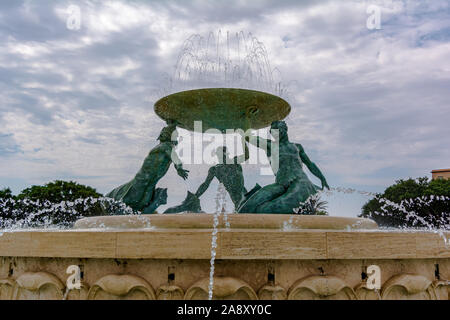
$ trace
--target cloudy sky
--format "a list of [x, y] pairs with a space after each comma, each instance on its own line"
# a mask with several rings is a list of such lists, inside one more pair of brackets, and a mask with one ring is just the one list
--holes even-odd
[[[174, 70], [183, 41], [194, 34], [207, 35], [211, 32], [250, 32], [265, 45], [271, 65], [289, 87], [292, 110], [287, 121], [291, 140], [302, 143], [310, 158], [319, 165], [332, 187], [343, 187], [375, 192], [381, 191], [397, 179], [430, 175], [430, 170], [450, 167], [450, 150], [448, 143], [450, 132], [450, 9], [448, 1], [212, 1], [7, 1], [0, 1], [0, 188], [9, 186], [15, 193], [32, 184], [42, 184], [55, 179], [73, 180], [90, 185], [103, 193], [133, 178], [163, 125], [152, 109], [157, 93]], [[172, 169], [159, 185], [169, 188], [169, 206], [181, 202], [187, 190], [195, 190], [208, 171], [205, 165], [188, 165], [192, 177], [185, 183]], [[368, 199], [363, 196], [337, 193], [329, 197], [331, 215], [357, 215], [362, 203]], [[272, 182], [274, 177], [259, 176], [256, 169], [248, 167], [245, 183], [249, 189], [257, 182], [265, 184]], [[380, 10], [380, 28], [369, 29], [366, 24], [372, 13], [366, 9], [375, 4]], [[217, 185], [215, 181], [202, 200], [204, 209], [213, 211]], [[72, 5], [78, 6], [80, 13], [80, 28], [74, 27]]]

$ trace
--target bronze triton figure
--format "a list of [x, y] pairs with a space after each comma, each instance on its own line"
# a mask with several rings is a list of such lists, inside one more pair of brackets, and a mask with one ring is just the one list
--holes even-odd
[[167, 203], [167, 189], [160, 188], [156, 188], [156, 184], [167, 172], [172, 162], [173, 162], [179, 176], [186, 180], [188, 176], [188, 170], [183, 169], [181, 162], [173, 148], [177, 145], [176, 122], [168, 120], [166, 127], [162, 129], [158, 139], [160, 143], [150, 151], [141, 168], [134, 178], [129, 182], [111, 191], [106, 196], [122, 201], [135, 210], [145, 213], [154, 213], [157, 207]]
[[207, 178], [199, 187], [195, 194], [189, 192], [186, 198], [181, 205], [167, 209], [164, 213], [195, 212], [201, 212], [201, 209], [199, 199], [203, 193], [207, 190], [214, 177], [221, 183], [222, 183], [229, 194], [235, 206], [236, 211], [244, 195], [247, 192], [244, 185], [244, 180], [241, 163], [247, 161], [249, 157], [249, 152], [248, 147], [245, 142], [243, 142], [244, 150], [244, 155], [237, 156], [233, 158], [230, 158], [226, 146], [218, 147], [216, 150], [216, 156], [218, 157], [219, 163], [216, 165], [209, 168]]
[[[274, 121], [271, 125], [271, 134], [276, 137], [276, 142], [279, 146], [279, 152], [278, 156], [279, 166], [274, 170], [275, 178], [275, 183], [266, 186], [262, 188], [258, 186], [253, 189], [246, 195], [238, 209], [238, 213], [292, 213], [293, 209], [306, 200], [312, 195], [316, 193], [318, 189], [329, 188], [325, 178], [317, 166], [309, 159], [301, 145], [289, 141], [287, 133], [288, 129], [285, 121]], [[274, 142], [256, 136], [252, 137], [247, 136], [245, 140], [259, 147], [264, 145], [273, 169], [274, 168], [272, 155]], [[321, 180], [322, 188], [314, 185], [308, 178], [302, 168], [302, 162], [317, 177]], [[278, 130], [279, 135], [277, 138], [274, 130]]]

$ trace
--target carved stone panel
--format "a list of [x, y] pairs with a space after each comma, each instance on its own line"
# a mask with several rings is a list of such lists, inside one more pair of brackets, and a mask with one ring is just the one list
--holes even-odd
[[420, 275], [404, 274], [394, 276], [387, 281], [383, 286], [382, 293], [382, 299], [387, 300], [435, 300], [436, 298], [433, 286], [431, 281], [423, 276]]
[[287, 295], [286, 290], [282, 287], [278, 285], [266, 284], [258, 291], [258, 295], [259, 299], [264, 300], [285, 300], [287, 299]]
[[184, 296], [184, 292], [183, 291], [180, 287], [173, 285], [164, 285], [157, 289], [156, 296], [158, 300], [182, 300]]
[[64, 294], [64, 298], [67, 300], [86, 300], [88, 296], [89, 290], [89, 288], [87, 284], [82, 283], [80, 289], [75, 289], [69, 290], [68, 291], [66, 287], [66, 291]]
[[45, 272], [27, 272], [18, 277], [16, 281], [12, 298], [18, 300], [59, 300], [63, 299], [64, 285], [55, 275]]
[[88, 295], [88, 300], [155, 300], [156, 298], [154, 291], [150, 284], [145, 280], [139, 277], [132, 275], [107, 275], [98, 280], [91, 288]]
[[381, 300], [381, 295], [379, 289], [377, 292], [376, 290], [367, 288], [366, 283], [360, 283], [354, 290], [355, 294], [358, 300]]
[[436, 281], [433, 283], [434, 291], [435, 289], [436, 298], [439, 300], [450, 300], [450, 281], [446, 280], [442, 280], [440, 281]]
[[351, 287], [349, 287], [342, 279], [332, 276], [311, 276], [298, 280], [290, 289], [288, 295], [288, 300], [355, 300], [356, 296]]
[[0, 300], [10, 300], [12, 297], [12, 295], [15, 283], [13, 280], [7, 279], [3, 279], [1, 280], [0, 281]]
[[[258, 299], [258, 298], [254, 290], [245, 282], [239, 279], [234, 278], [230, 277], [214, 277], [213, 296], [213, 300], [254, 300]], [[209, 285], [209, 278], [204, 278], [193, 285], [186, 291], [185, 298], [187, 300], [207, 300], [209, 291], [208, 289]]]

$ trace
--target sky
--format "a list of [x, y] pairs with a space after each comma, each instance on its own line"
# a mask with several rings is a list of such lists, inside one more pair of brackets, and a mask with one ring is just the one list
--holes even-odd
[[[271, 67], [288, 87], [291, 112], [287, 119], [291, 141], [301, 143], [309, 156], [321, 169], [331, 187], [351, 188], [361, 191], [380, 192], [400, 178], [430, 176], [431, 169], [450, 168], [450, 150], [448, 143], [450, 132], [450, 6], [448, 1], [212, 1], [6, 1], [0, 3], [0, 187], [9, 187], [16, 193], [30, 185], [43, 184], [56, 179], [72, 180], [89, 185], [104, 193], [130, 180], [138, 170], [150, 149], [156, 145], [156, 138], [165, 123], [154, 113], [153, 106], [168, 77], [173, 75], [184, 41], [193, 35], [223, 34], [250, 33], [264, 45]], [[206, 176], [209, 165], [186, 165], [191, 177], [184, 182], [172, 167], [158, 186], [168, 188], [169, 202], [162, 209], [181, 203], [187, 190], [194, 191]], [[323, 198], [329, 202], [329, 215], [356, 216], [369, 198], [358, 193], [335, 192]], [[265, 185], [274, 181], [274, 176], [261, 176], [257, 165], [244, 165], [246, 188], [251, 189], [256, 182]], [[202, 198], [202, 206], [205, 211], [214, 211], [218, 185], [215, 180]], [[379, 26], [370, 25], [374, 6], [379, 9]], [[74, 4], [79, 12], [79, 20], [74, 20]], [[228, 211], [233, 208], [228, 200]]]

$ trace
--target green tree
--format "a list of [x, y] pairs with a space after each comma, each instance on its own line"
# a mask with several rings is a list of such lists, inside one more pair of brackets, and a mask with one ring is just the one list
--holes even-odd
[[436, 179], [431, 181], [425, 191], [426, 196], [427, 195], [433, 195], [446, 196], [450, 197], [450, 179]]
[[70, 181], [69, 182], [57, 180], [46, 184], [42, 186], [32, 186], [25, 189], [16, 197], [12, 196], [10, 189], [6, 189], [0, 190], [0, 228], [5, 228], [17, 225], [24, 227], [41, 227], [49, 225], [63, 227], [71, 227], [75, 221], [81, 218], [91, 216], [131, 214], [137, 213], [127, 206], [123, 202], [112, 199], [105, 198], [93, 188]]
[[49, 201], [53, 203], [58, 203], [62, 201], [73, 201], [77, 199], [90, 197], [94, 198], [98, 198], [102, 196], [101, 194], [97, 192], [94, 188], [87, 186], [82, 185], [72, 181], [68, 181], [56, 180], [56, 181], [48, 183], [42, 186], [37, 186], [35, 185], [25, 189], [17, 196], [17, 199], [23, 199], [27, 198], [33, 201]]
[[14, 195], [13, 197], [12, 192], [10, 188], [3, 188], [5, 189], [0, 189], [0, 199], [9, 199], [14, 198]]
[[57, 180], [41, 186], [35, 185], [25, 189], [18, 196], [13, 196], [9, 188], [0, 191], [0, 227], [5, 226], [23, 223], [27, 226], [38, 226], [48, 224], [66, 226], [70, 226], [78, 219], [83, 217], [109, 214], [105, 211], [105, 207], [101, 201], [97, 201], [102, 195], [91, 187], [82, 185], [72, 181], [65, 181]]
[[[369, 217], [377, 212], [381, 212], [382, 203], [378, 199], [383, 198], [396, 203], [399, 203], [403, 200], [414, 198], [424, 195], [425, 191], [428, 186], [428, 177], [419, 177], [421, 178], [414, 179], [410, 178], [406, 180], [401, 179], [396, 181], [393, 185], [388, 187], [382, 194], [377, 194], [376, 197], [368, 201], [362, 208], [361, 217]], [[397, 217], [393, 216], [385, 220], [397, 220]], [[400, 220], [396, 222], [392, 221], [393, 224], [401, 223], [402, 219], [400, 216]], [[384, 225], [384, 221], [380, 223]]]
[[391, 186], [382, 193], [377, 194], [374, 198], [368, 201], [362, 208], [362, 213], [358, 216], [374, 219], [380, 226], [397, 227], [429, 227], [446, 228], [450, 223], [450, 201], [445, 198], [434, 196], [439, 196], [450, 197], [450, 180], [430, 180], [424, 176], [416, 179], [398, 180]]

